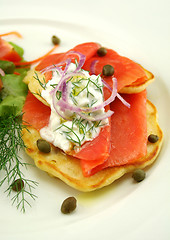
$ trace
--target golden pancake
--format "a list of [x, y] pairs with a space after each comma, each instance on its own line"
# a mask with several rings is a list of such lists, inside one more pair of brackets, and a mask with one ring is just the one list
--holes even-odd
[[49, 153], [43, 153], [38, 150], [37, 146], [36, 141], [41, 138], [39, 132], [35, 129], [31, 127], [28, 127], [28, 132], [25, 128], [23, 131], [23, 141], [27, 147], [26, 152], [34, 161], [36, 166], [42, 170], [46, 172], [51, 176], [57, 177], [70, 186], [81, 191], [86, 192], [101, 188], [110, 184], [121, 177], [126, 173], [131, 172], [136, 168], [140, 168], [142, 169], [152, 164], [155, 160], [159, 154], [162, 143], [163, 138], [163, 134], [158, 124], [157, 117], [157, 111], [155, 107], [151, 102], [147, 100], [147, 123], [148, 135], [155, 134], [160, 138], [156, 143], [152, 143], [148, 142], [147, 147], [147, 155], [139, 160], [139, 164], [131, 165], [123, 165], [125, 166], [107, 168], [89, 177], [84, 177], [81, 169], [79, 160], [73, 157], [69, 156], [64, 153], [59, 149], [52, 146], [52, 151]]

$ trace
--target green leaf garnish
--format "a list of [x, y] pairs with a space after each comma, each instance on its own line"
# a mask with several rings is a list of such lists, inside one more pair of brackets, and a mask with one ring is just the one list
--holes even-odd
[[[18, 154], [21, 149], [26, 147], [22, 139], [22, 129], [26, 126], [23, 126], [22, 121], [22, 116], [16, 116], [12, 113], [9, 117], [0, 116], [0, 143], [1, 141], [0, 148], [0, 172], [1, 170], [0, 186], [5, 184], [8, 186], [5, 192], [7, 192], [9, 196], [13, 195], [11, 198], [12, 204], [16, 204], [16, 207], [25, 213], [26, 205], [32, 206], [29, 202], [30, 199], [36, 200], [34, 199], [37, 197], [32, 191], [38, 184], [38, 182], [27, 179], [24, 175], [22, 169], [27, 167], [30, 163], [24, 163]], [[23, 181], [24, 187], [19, 191], [13, 194], [12, 186], [16, 179]]]

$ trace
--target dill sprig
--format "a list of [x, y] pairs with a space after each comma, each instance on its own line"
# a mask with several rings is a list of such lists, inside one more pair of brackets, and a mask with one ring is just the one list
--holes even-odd
[[99, 91], [103, 96], [103, 84], [100, 84], [99, 81], [99, 76], [94, 80], [93, 80], [90, 78], [82, 78], [78, 79], [78, 78], [73, 79], [72, 84], [72, 90], [70, 94], [70, 96], [74, 104], [77, 105], [76, 102], [77, 102], [75, 98], [76, 97], [80, 95], [83, 91], [86, 91], [86, 95], [88, 99], [91, 96], [93, 103], [92, 105], [96, 103], [97, 102], [96, 99], [94, 101], [95, 96], [90, 92], [89, 88], [90, 84], [94, 86], [96, 91]]
[[106, 124], [102, 125], [101, 122], [102, 121], [98, 121], [90, 122], [80, 117], [81, 118], [74, 118], [70, 127], [63, 123], [57, 128], [56, 127], [56, 131], [60, 129], [62, 134], [63, 132], [66, 136], [66, 138], [74, 144], [76, 144], [80, 147], [86, 136], [90, 137], [91, 139], [92, 131], [96, 131], [96, 128], [100, 127], [105, 125]]
[[56, 97], [59, 101], [62, 96], [62, 92], [58, 90], [56, 93]]
[[34, 72], [35, 74], [35, 76], [33, 76], [39, 83], [41, 87], [45, 90], [46, 89], [46, 85], [47, 83], [44, 77], [43, 78], [43, 82], [40, 80], [38, 75], [36, 71]]
[[[37, 196], [31, 191], [39, 184], [36, 181], [30, 180], [26, 178], [22, 170], [23, 168], [27, 168], [27, 166], [32, 164], [23, 162], [20, 156], [19, 157], [19, 152], [21, 149], [26, 147], [22, 139], [22, 130], [25, 126], [22, 123], [22, 115], [16, 116], [12, 113], [8, 116], [1, 116], [0, 119], [0, 171], [3, 171], [3, 176], [1, 173], [0, 186], [7, 184], [6, 192], [8, 196], [14, 195], [11, 197], [12, 204], [16, 204], [17, 209], [19, 209], [24, 213], [26, 209], [26, 205], [32, 206], [29, 202], [32, 198], [34, 201]], [[14, 192], [12, 189], [13, 183], [18, 179], [24, 183], [23, 187], [20, 191]]]

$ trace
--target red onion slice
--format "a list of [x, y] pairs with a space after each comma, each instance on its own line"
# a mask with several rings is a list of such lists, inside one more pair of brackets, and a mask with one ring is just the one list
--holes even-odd
[[65, 61], [66, 65], [64, 70], [60, 69], [62, 71], [61, 74], [61, 78], [59, 82], [55, 88], [49, 93], [53, 94], [56, 94], [57, 91], [62, 91], [63, 85], [62, 84], [64, 83], [65, 79], [64, 78], [68, 69], [69, 66], [71, 62], [71, 59], [67, 59], [69, 60]]
[[[64, 70], [64, 74], [67, 71], [68, 67], [69, 64], [67, 63], [71, 63], [71, 58], [70, 60], [69, 58], [57, 64], [49, 66], [45, 68], [40, 71], [42, 74], [49, 71], [55, 71], [57, 69], [61, 74], [61, 70], [62, 71], [60, 67], [65, 64], [66, 64], [66, 66]], [[74, 72], [78, 72], [84, 64], [86, 58], [85, 55], [84, 55], [79, 52], [75, 51], [71, 51], [66, 54], [68, 55], [73, 54], [78, 55], [79, 59], [79, 61], [78, 65], [75, 70]]]
[[76, 76], [81, 76], [84, 77], [85, 76], [82, 72], [81, 75], [79, 74], [81, 73], [76, 73], [70, 72], [72, 73], [69, 73], [62, 77], [61, 78], [58, 84], [50, 93], [52, 94], [56, 94], [58, 90], [59, 91], [62, 91], [64, 82], [68, 82], [66, 81], [68, 80], [72, 77]]
[[82, 77], [80, 76], [84, 77], [85, 76], [82, 72], [81, 74], [76, 72], [74, 73], [75, 72], [71, 72], [66, 74], [64, 74], [66, 75], [62, 77], [58, 84], [56, 88], [58, 88], [56, 89], [60, 91], [62, 88], [63, 83], [66, 82], [68, 82], [66, 81], [73, 77]]
[[[70, 79], [73, 76], [80, 76], [80, 74], [78, 73], [72, 73], [68, 74], [61, 78], [60, 82], [58, 84], [55, 89], [54, 89], [49, 93], [52, 94], [52, 100], [53, 106], [57, 113], [64, 119], [68, 120], [68, 118], [61, 113], [60, 114], [57, 108], [57, 105], [60, 106], [60, 109], [65, 109], [75, 112], [73, 108], [68, 104], [67, 97], [68, 97], [67, 86], [66, 81]], [[56, 95], [57, 91], [61, 91], [62, 93], [62, 97], [57, 103], [56, 99]]]
[[52, 100], [53, 106], [56, 112], [59, 116], [65, 120], [70, 120], [70, 118], [66, 116], [66, 115], [61, 113], [61, 111], [64, 109], [60, 108], [62, 110], [60, 111], [58, 110], [57, 105], [58, 105], [56, 101], [56, 99], [53, 95]]
[[[118, 92], [116, 96], [118, 97], [118, 98], [123, 104], [129, 108], [130, 108], [130, 105]], [[102, 79], [102, 81], [106, 88], [107, 87], [111, 92], [112, 90], [112, 89], [109, 84]]]
[[[85, 60], [85, 56], [82, 54], [78, 52], [74, 51], [69, 51], [68, 55], [72, 54], [76, 54], [79, 58], [79, 62], [77, 67], [76, 67], [75, 71], [67, 73], [69, 66], [71, 62], [71, 59], [68, 59], [58, 64], [50, 66], [42, 70], [41, 72], [44, 73], [48, 71], [52, 71], [57, 70], [61, 76], [61, 78], [59, 82], [55, 88], [50, 92], [52, 95], [52, 100], [53, 106], [55, 110], [62, 118], [67, 120], [68, 119], [60, 110], [59, 112], [58, 105], [62, 111], [67, 110], [71, 111], [76, 113], [83, 118], [92, 121], [97, 121], [102, 120], [109, 117], [113, 114], [113, 111], [109, 110], [109, 111], [103, 114], [99, 114], [98, 116], [94, 117], [84, 114], [82, 113], [90, 113], [95, 112], [103, 108], [108, 105], [115, 100], [115, 99], [117, 95], [117, 79], [114, 77], [112, 78], [113, 84], [112, 88], [102, 79], [103, 84], [111, 91], [111, 94], [109, 98], [102, 103], [97, 106], [88, 108], [83, 107], [79, 107], [75, 105], [70, 104], [68, 101], [68, 95], [67, 82], [71, 77], [78, 76], [86, 76], [82, 73], [78, 72], [84, 64]], [[96, 64], [98, 60], [94, 60], [91, 65], [91, 70], [92, 74], [94, 72], [95, 64]], [[59, 91], [63, 92], [62, 93], [62, 97], [57, 101], [56, 100], [56, 93]], [[66, 65], [63, 71], [61, 68], [62, 64], [66, 64]], [[121, 97], [118, 98], [122, 99]]]
[[126, 106], [129, 108], [130, 108], [130, 104], [118, 93], [117, 92], [117, 96], [120, 101]]
[[93, 61], [92, 62], [90, 66], [90, 70], [91, 74], [95, 74], [95, 70], [96, 64], [98, 61], [97, 59]]
[[67, 101], [67, 95], [68, 97], [67, 90], [67, 85], [65, 81], [63, 84], [62, 95], [62, 97], [63, 101]]
[[[95, 74], [95, 70], [96, 64], [98, 61], [97, 59], [93, 61], [92, 62], [90, 66], [90, 68], [91, 74]], [[129, 108], [130, 108], [130, 104], [124, 100], [122, 96], [118, 93], [117, 92], [117, 96], [122, 103]], [[108, 88], [112, 93], [112, 89], [109, 84], [105, 81], [104, 80], [103, 78], [102, 81], [105, 87]]]
[[69, 102], [66, 102], [62, 99], [59, 100], [57, 104], [61, 107], [66, 109], [77, 113], [82, 112], [94, 112], [99, 110], [110, 104], [112, 102], [113, 102], [116, 96], [117, 92], [117, 82], [116, 78], [112, 78], [113, 82], [113, 88], [111, 96], [105, 101], [101, 104], [99, 104], [99, 105], [95, 107], [85, 108], [86, 107], [82, 108], [78, 107], [68, 103]]
[[112, 93], [112, 88], [110, 86], [106, 81], [105, 82], [103, 78], [102, 81], [105, 87], [108, 88]]
[[61, 76], [63, 72], [63, 71], [59, 66], [55, 65], [51, 65], [47, 67], [40, 71], [42, 74], [43, 74], [50, 71], [58, 71]]
[[70, 54], [74, 54], [78, 55], [79, 59], [79, 62], [77, 67], [75, 71], [73, 72], [78, 72], [84, 64], [86, 57], [85, 55], [80, 53], [80, 52], [75, 51], [71, 51], [67, 54], [69, 55]]
[[71, 59], [67, 59], [57, 64], [54, 64], [47, 67], [39, 71], [43, 74], [46, 72], [53, 71], [55, 71], [57, 69], [62, 75], [63, 71], [61, 68], [62, 66], [66, 64], [67, 65], [69, 65], [71, 63]]

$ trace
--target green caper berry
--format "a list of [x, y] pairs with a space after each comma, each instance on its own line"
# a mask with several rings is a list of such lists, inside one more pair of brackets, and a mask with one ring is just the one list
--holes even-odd
[[100, 47], [97, 51], [98, 56], [100, 56], [101, 57], [106, 55], [107, 53], [107, 49], [103, 47]]
[[59, 45], [60, 44], [60, 40], [57, 36], [53, 35], [52, 38], [52, 43], [55, 45]]
[[150, 134], [148, 137], [148, 141], [152, 143], [154, 143], [158, 141], [159, 139], [159, 137], [158, 136], [154, 134]]
[[133, 172], [132, 177], [136, 182], [141, 182], [143, 179], [144, 181], [144, 179], [146, 175], [146, 173], [141, 169], [137, 169]]
[[37, 142], [37, 146], [39, 150], [40, 151], [44, 153], [49, 153], [51, 150], [51, 146], [50, 145], [46, 140], [42, 139], [38, 139]]
[[114, 74], [114, 70], [113, 66], [112, 66], [108, 64], [109, 65], [105, 65], [103, 68], [103, 71], [102, 72], [104, 76], [110, 76]]
[[72, 212], [76, 209], [77, 203], [77, 201], [75, 197], [70, 197], [66, 198], [63, 202], [61, 206], [61, 211], [63, 214], [67, 214]]
[[23, 180], [19, 179], [18, 179], [14, 181], [11, 185], [12, 190], [18, 192], [19, 192], [24, 188], [24, 184]]
[[14, 72], [15, 68], [15, 66], [13, 62], [4, 60], [0, 60], [0, 68], [7, 74], [12, 74]]

